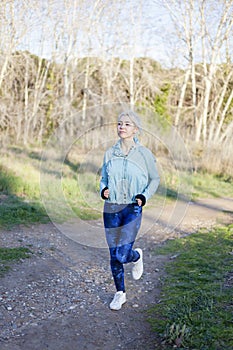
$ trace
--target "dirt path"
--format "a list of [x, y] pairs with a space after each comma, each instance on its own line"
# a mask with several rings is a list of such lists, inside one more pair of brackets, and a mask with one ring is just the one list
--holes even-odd
[[[115, 291], [110, 272], [108, 251], [104, 245], [103, 231], [101, 222], [80, 223], [76, 228], [78, 232], [72, 234], [72, 225], [68, 225], [63, 231], [51, 224], [22, 227], [9, 231], [0, 231], [1, 246], [29, 246], [33, 253], [32, 257], [14, 265], [10, 273], [0, 279], [0, 350], [82, 350], [87, 349], [94, 350], [139, 349], [143, 348], [147, 350], [158, 348], [158, 342], [147, 321], [148, 316], [147, 311], [150, 306], [159, 301], [160, 280], [163, 276], [165, 261], [169, 258], [154, 255], [155, 245], [171, 237], [176, 237], [196, 231], [200, 227], [210, 228], [214, 225], [224, 223], [233, 222], [233, 199], [215, 199], [201, 200], [188, 206], [181, 203], [174, 208], [173, 204], [165, 205], [159, 215], [155, 214], [155, 208], [145, 210], [142, 229], [136, 244], [144, 249], [144, 260], [145, 272], [142, 279], [138, 281], [132, 281], [130, 266], [126, 266], [127, 302], [120, 311], [116, 312], [111, 311], [108, 306]], [[84, 235], [88, 236], [88, 244], [79, 244]]]

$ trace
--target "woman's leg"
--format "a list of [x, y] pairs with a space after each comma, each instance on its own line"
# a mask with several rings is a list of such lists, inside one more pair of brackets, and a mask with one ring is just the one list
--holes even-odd
[[123, 263], [118, 260], [117, 255], [117, 248], [110, 248], [110, 263], [112, 274], [116, 288], [117, 292], [120, 291], [121, 291], [125, 292], [124, 275], [124, 268]]
[[105, 203], [104, 211], [103, 216], [105, 229], [106, 239], [109, 247], [110, 255], [110, 263], [112, 274], [117, 292], [121, 291], [125, 292], [124, 277], [124, 269], [123, 264], [117, 258], [117, 247], [119, 239], [120, 233], [120, 228], [122, 224], [122, 217], [121, 212], [122, 206], [107, 204], [109, 203]]
[[136, 262], [140, 258], [140, 254], [135, 250], [131, 249], [133, 248], [134, 241], [140, 228], [142, 212], [142, 208], [131, 204], [126, 206], [106, 204], [103, 217], [104, 218], [104, 222], [106, 237], [110, 252], [110, 261], [111, 269], [117, 291], [121, 291], [125, 292], [124, 275], [124, 268], [123, 264], [131, 262]]

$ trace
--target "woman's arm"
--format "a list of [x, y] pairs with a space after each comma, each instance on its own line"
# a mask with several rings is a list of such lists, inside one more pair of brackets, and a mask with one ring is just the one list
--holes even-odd
[[146, 201], [151, 197], [152, 197], [157, 190], [160, 182], [160, 178], [158, 172], [156, 164], [156, 160], [154, 156], [150, 150], [146, 149], [147, 150], [145, 154], [144, 153], [144, 158], [146, 162], [146, 164], [148, 175], [148, 184], [147, 186], [142, 193], [143, 196], [145, 197]]
[[108, 199], [109, 195], [108, 184], [108, 177], [106, 167], [106, 155], [105, 155], [101, 172], [100, 190], [100, 195], [102, 199]]

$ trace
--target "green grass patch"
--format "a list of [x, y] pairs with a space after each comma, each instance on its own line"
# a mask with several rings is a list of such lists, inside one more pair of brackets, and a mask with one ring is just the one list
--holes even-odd
[[49, 221], [49, 219], [42, 205], [38, 202], [27, 202], [23, 200], [16, 196], [10, 195], [8, 196], [4, 196], [4, 199], [0, 201], [0, 227], [4, 228], [9, 229], [15, 225], [23, 224], [28, 225], [32, 223], [45, 223]]
[[70, 207], [75, 214], [76, 215], [83, 220], [94, 220], [100, 218], [102, 214], [101, 211], [101, 207], [103, 203], [99, 195], [99, 190], [96, 186], [96, 178], [94, 173], [87, 172], [84, 174], [80, 174], [77, 177], [77, 173], [73, 173], [71, 177], [63, 177], [62, 183], [64, 195]]
[[26, 197], [32, 200], [40, 200], [39, 176], [39, 172], [34, 169], [25, 159], [18, 160], [11, 157], [6, 159], [2, 158], [0, 162], [5, 164], [0, 164], [0, 192], [7, 194], [14, 194], [19, 196], [22, 198]]
[[0, 276], [3, 276], [10, 268], [9, 263], [18, 261], [22, 259], [25, 259], [30, 257], [31, 251], [27, 248], [23, 247], [13, 248], [4, 248], [0, 247]]
[[230, 226], [216, 229], [209, 232], [201, 231], [197, 234], [193, 234], [185, 238], [168, 241], [163, 247], [158, 248], [156, 254], [168, 254], [174, 257], [166, 266], [167, 276], [163, 282], [161, 298], [161, 303], [155, 306], [151, 311], [151, 317], [150, 321], [155, 331], [161, 335], [162, 344], [160, 349], [176, 347], [199, 350], [233, 349], [233, 320], [232, 287], [228, 283], [233, 275], [233, 225]]
[[228, 176], [218, 176], [218, 175], [199, 172], [200, 173], [195, 173], [190, 177], [185, 176], [185, 182], [189, 182], [193, 187], [193, 191], [192, 196], [195, 200], [195, 198], [204, 198], [211, 197], [209, 198], [218, 197], [233, 197], [233, 188], [232, 183], [233, 179]]
[[169, 199], [176, 199], [180, 196], [187, 195], [193, 199], [204, 198], [229, 197], [233, 197], [233, 188], [232, 183], [233, 179], [229, 177], [225, 176], [219, 176], [214, 174], [210, 174], [202, 172], [197, 172], [191, 173], [170, 171], [170, 172], [165, 171], [165, 175], [164, 184], [161, 184], [162, 188], [163, 196], [165, 196]]

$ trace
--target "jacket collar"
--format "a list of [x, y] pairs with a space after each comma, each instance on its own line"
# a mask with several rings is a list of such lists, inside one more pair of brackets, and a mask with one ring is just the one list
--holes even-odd
[[[122, 151], [121, 146], [121, 140], [119, 139], [115, 145], [113, 147], [113, 154], [116, 156], [125, 157], [125, 156]], [[134, 137], [134, 140], [135, 144], [130, 151], [139, 145], [140, 145], [140, 143], [137, 137]]]

